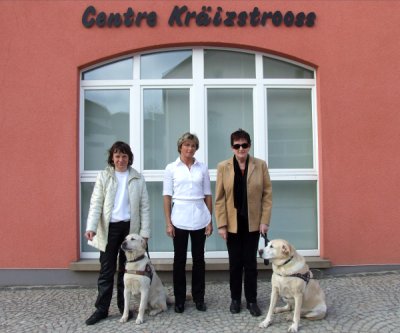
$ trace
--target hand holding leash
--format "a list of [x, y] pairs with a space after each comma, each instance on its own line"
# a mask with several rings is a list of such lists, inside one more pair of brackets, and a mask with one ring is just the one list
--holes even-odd
[[[264, 238], [265, 242], [265, 245], [266, 247], [269, 242], [268, 237], [267, 239], [267, 235], [266, 233], [262, 234], [261, 232], [261, 236]], [[264, 263], [265, 265], [269, 265], [269, 261], [268, 259], [264, 259]]]

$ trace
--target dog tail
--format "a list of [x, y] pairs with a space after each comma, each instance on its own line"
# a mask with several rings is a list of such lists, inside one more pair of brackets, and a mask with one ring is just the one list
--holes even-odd
[[[167, 293], [166, 303], [169, 305], [175, 304], [175, 296], [173, 295], [168, 295]], [[186, 294], [186, 301], [189, 301], [193, 299], [191, 294]]]

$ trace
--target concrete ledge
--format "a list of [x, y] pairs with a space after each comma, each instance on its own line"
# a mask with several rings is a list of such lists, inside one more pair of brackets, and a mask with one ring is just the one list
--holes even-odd
[[[99, 260], [97, 259], [81, 259], [83, 260], [75, 261], [70, 263], [69, 268], [72, 271], [88, 272], [93, 271], [99, 271], [100, 267]], [[212, 258], [210, 259], [206, 259], [206, 271], [228, 271], [229, 267], [228, 258]], [[331, 268], [332, 266], [330, 261], [319, 257], [305, 257], [306, 261], [310, 268], [316, 268], [320, 269]], [[173, 259], [151, 259], [152, 262], [158, 272], [172, 272], [173, 264]], [[258, 258], [258, 270], [270, 270], [272, 269], [271, 265], [265, 266], [262, 260]], [[192, 260], [188, 258], [186, 268], [187, 272], [192, 270]]]

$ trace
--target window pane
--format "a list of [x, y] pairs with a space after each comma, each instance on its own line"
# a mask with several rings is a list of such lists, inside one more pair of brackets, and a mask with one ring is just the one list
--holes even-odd
[[235, 89], [207, 89], [208, 133], [208, 165], [210, 169], [216, 169], [217, 163], [233, 155], [230, 145], [230, 137], [231, 133], [239, 128], [246, 130], [253, 139], [253, 90], [248, 88], [239, 88]]
[[89, 212], [90, 200], [93, 190], [94, 186], [94, 182], [85, 182], [81, 183], [81, 251], [84, 252], [98, 252], [98, 250], [92, 246], [88, 245], [86, 238], [84, 236], [85, 231], [86, 231], [88, 212]]
[[127, 59], [123, 60], [109, 64], [104, 65], [100, 67], [84, 72], [82, 76], [82, 80], [128, 80], [133, 79], [133, 61], [132, 57]]
[[263, 68], [264, 78], [302, 78], [306, 79], [310, 78], [310, 79], [314, 78], [314, 72], [293, 64], [289, 63], [279, 60], [266, 57], [263, 57]]
[[173, 252], [173, 246], [172, 239], [167, 236], [166, 233], [163, 205], [162, 186], [163, 186], [162, 182], [146, 182], [149, 197], [151, 212], [151, 237], [149, 240], [149, 250], [153, 252], [163, 252], [161, 251]]
[[173, 79], [192, 78], [192, 51], [186, 51], [175, 51], [150, 54], [141, 56], [141, 79]]
[[115, 141], [119, 140], [129, 143], [129, 90], [85, 90], [84, 118], [84, 170], [102, 170], [106, 165], [107, 155], [107, 151]]
[[291, 243], [299, 250], [310, 250], [318, 248], [317, 219], [317, 188], [316, 181], [272, 181], [273, 191], [273, 205], [271, 223], [271, 227], [268, 236], [269, 239], [280, 238], [286, 239]]
[[[213, 226], [214, 230], [211, 236], [206, 239], [206, 252], [209, 251], [227, 251], [226, 242], [219, 236], [218, 231], [216, 225], [216, 219], [213, 211], [212, 219], [213, 223]], [[216, 182], [212, 180], [211, 185], [213, 201], [213, 205], [214, 205], [215, 197], [215, 186]]]
[[267, 89], [268, 130], [268, 136], [269, 168], [313, 168], [313, 151], [312, 120], [311, 97], [311, 89]]
[[151, 170], [164, 170], [167, 164], [173, 161], [178, 157], [177, 146], [177, 140], [183, 133], [189, 131], [190, 127], [189, 120], [189, 89], [147, 89], [143, 91], [144, 123], [144, 169]]
[[255, 55], [240, 52], [212, 50], [204, 50], [204, 66], [205, 78], [255, 78]]

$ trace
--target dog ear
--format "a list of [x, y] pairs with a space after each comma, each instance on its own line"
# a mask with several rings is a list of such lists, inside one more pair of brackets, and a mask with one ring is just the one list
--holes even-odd
[[290, 243], [286, 243], [282, 245], [282, 250], [283, 254], [287, 256], [291, 256], [294, 252], [294, 248]]
[[289, 256], [291, 254], [292, 250], [291, 246], [288, 244], [283, 244], [282, 247], [282, 252], [285, 256]]

